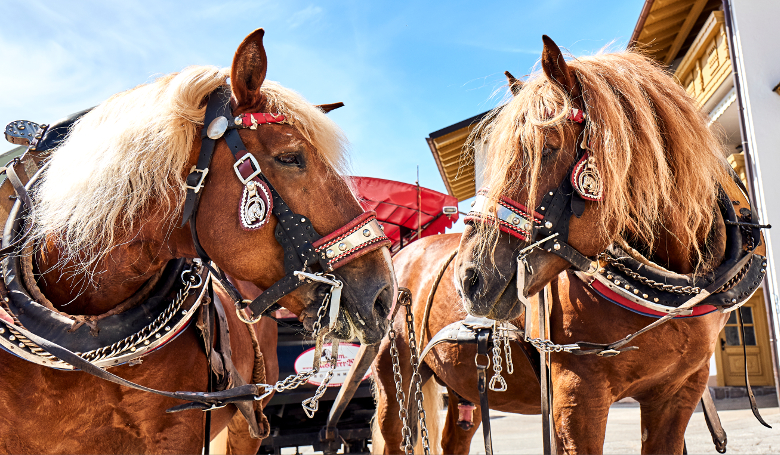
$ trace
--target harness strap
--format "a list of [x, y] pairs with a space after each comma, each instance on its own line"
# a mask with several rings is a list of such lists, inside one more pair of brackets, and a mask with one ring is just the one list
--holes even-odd
[[[265, 384], [249, 384], [219, 392], [172, 392], [162, 391], [140, 385], [124, 379], [98, 367], [67, 349], [43, 338], [27, 330], [4, 319], [0, 318], [0, 323], [19, 332], [57, 358], [72, 365], [82, 371], [102, 379], [127, 387], [159, 395], [170, 398], [204, 404], [203, 408], [216, 408], [240, 401], [250, 401], [262, 399], [273, 391], [273, 386]], [[176, 407], [168, 410], [168, 412], [174, 412], [191, 408], [189, 407]]]
[[[486, 329], [480, 329], [477, 333], [477, 355], [475, 360], [478, 376], [478, 389], [480, 400], [483, 436], [485, 445], [485, 451], [486, 455], [493, 455], [492, 440], [489, 413], [489, 404], [487, 386], [486, 370], [490, 362], [488, 352], [488, 345], [492, 330], [488, 328]], [[488, 360], [483, 364], [479, 363], [480, 357]]]
[[727, 437], [726, 433], [722, 426], [713, 400], [708, 387], [705, 388], [703, 395], [701, 399], [701, 403], [705, 420], [717, 452], [722, 454], [726, 453]]
[[738, 319], [742, 338], [743, 355], [745, 378], [746, 387], [752, 412], [758, 421], [764, 426], [768, 428], [773, 428], [765, 422], [759, 412], [755, 397], [749, 382], [749, 378], [747, 360], [745, 337], [745, 333], [741, 308], [740, 310], [740, 314]]

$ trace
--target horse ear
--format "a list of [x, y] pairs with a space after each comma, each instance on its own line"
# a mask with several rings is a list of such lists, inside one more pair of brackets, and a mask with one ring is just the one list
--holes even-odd
[[566, 63], [564, 58], [559, 48], [552, 39], [545, 35], [542, 37], [544, 45], [541, 61], [543, 70], [548, 79], [555, 82], [565, 90], [572, 97], [577, 89], [575, 82], [575, 78], [571, 70]]
[[509, 71], [505, 71], [504, 73], [508, 80], [509, 87], [513, 95], [513, 96], [517, 96], [520, 92], [524, 84], [521, 80], [516, 79]]
[[340, 102], [336, 103], [324, 104], [317, 105], [315, 106], [327, 114], [329, 112], [344, 106], [344, 102]]
[[267, 58], [263, 43], [264, 30], [260, 27], [246, 37], [236, 50], [231, 69], [231, 80], [232, 90], [237, 102], [237, 107], [255, 105], [260, 99], [260, 88], [266, 76], [267, 68]]

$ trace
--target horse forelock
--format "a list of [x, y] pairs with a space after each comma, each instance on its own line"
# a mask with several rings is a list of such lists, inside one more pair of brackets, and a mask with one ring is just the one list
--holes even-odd
[[[565, 117], [576, 102], [584, 102], [588, 118], [587, 125], [591, 148], [603, 180], [604, 198], [600, 203], [602, 229], [612, 234], [614, 240], [621, 238], [640, 241], [652, 250], [660, 228], [670, 222], [676, 223], [678, 240], [689, 247], [693, 264], [700, 264], [706, 254], [697, 240], [712, 227], [718, 182], [728, 177], [723, 145], [707, 127], [706, 118], [683, 88], [652, 60], [638, 52], [626, 51], [576, 59], [566, 62], [576, 74], [582, 90], [582, 99], [574, 101], [556, 84], [551, 83], [538, 71], [507, 104], [493, 111], [476, 130], [481, 130], [489, 152], [485, 167], [484, 182], [490, 189], [489, 197], [494, 200], [503, 195], [515, 194], [525, 186], [529, 191], [525, 205], [532, 206], [537, 194], [539, 171], [543, 172], [542, 153], [545, 132], [552, 128], [563, 129]], [[480, 223], [480, 251], [482, 256], [494, 249], [498, 231], [497, 225]], [[477, 137], [471, 137], [472, 149], [478, 146]]]
[[[194, 141], [205, 116], [205, 98], [228, 79], [229, 70], [210, 66], [196, 66], [115, 95], [89, 112], [74, 125], [66, 141], [53, 151], [49, 164], [33, 196], [35, 203], [35, 220], [30, 242], [54, 241], [60, 252], [60, 264], [68, 264], [73, 273], [91, 275], [97, 272], [96, 268], [115, 246], [131, 240], [145, 220], [149, 210], [156, 210], [169, 221], [169, 230], [181, 211], [186, 192], [185, 179]], [[340, 129], [318, 109], [294, 92], [272, 81], [265, 81], [262, 90], [270, 109], [283, 113], [338, 173], [346, 169], [346, 141]]]

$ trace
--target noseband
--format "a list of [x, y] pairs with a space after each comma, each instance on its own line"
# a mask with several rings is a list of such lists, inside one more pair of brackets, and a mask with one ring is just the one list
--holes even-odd
[[[293, 212], [263, 173], [255, 157], [248, 151], [238, 133], [239, 129], [256, 129], [259, 125], [289, 123], [283, 114], [249, 113], [233, 117], [230, 103], [231, 91], [230, 86], [222, 86], [210, 94], [201, 136], [202, 144], [198, 160], [186, 180], [187, 191], [183, 213], [182, 226], [189, 221], [191, 233], [197, 253], [230, 295], [239, 311], [248, 308], [251, 313], [250, 322], [256, 322], [263, 313], [273, 309], [279, 299], [306, 283], [322, 282], [340, 290], [342, 283], [327, 273], [365, 254], [391, 244], [377, 221], [375, 212], [365, 212], [332, 233], [324, 237], [318, 234], [307, 217]], [[205, 184], [216, 143], [223, 138], [236, 161], [233, 167], [239, 180], [244, 186], [238, 217], [243, 230], [261, 229], [268, 221], [271, 213], [276, 216], [278, 223], [275, 229], [275, 237], [284, 250], [285, 276], [267, 289], [251, 303], [243, 300], [240, 294], [220, 270], [213, 270], [208, 255], [199, 242], [196, 226], [196, 217], [202, 188]]]
[[[509, 234], [525, 242], [536, 242], [531, 245], [560, 256], [582, 272], [593, 273], [597, 270], [598, 264], [582, 254], [568, 244], [569, 222], [572, 215], [580, 217], [584, 211], [586, 201], [599, 201], [603, 195], [603, 184], [594, 159], [588, 151], [586, 129], [584, 129], [583, 140], [577, 143], [577, 153], [574, 165], [555, 191], [548, 192], [542, 199], [541, 203], [532, 214], [524, 205], [506, 197], [501, 197], [493, 210], [487, 197], [488, 189], [480, 189], [471, 210], [465, 219], [466, 222], [497, 222], [500, 230]], [[586, 116], [583, 110], [572, 108], [566, 120], [582, 124], [586, 122]], [[522, 254], [527, 254], [531, 248], [525, 248]], [[519, 260], [525, 261], [524, 255]]]

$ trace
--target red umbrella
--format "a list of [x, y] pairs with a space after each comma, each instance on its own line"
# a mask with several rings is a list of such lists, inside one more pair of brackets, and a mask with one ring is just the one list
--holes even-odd
[[[383, 226], [385, 233], [393, 243], [391, 251], [395, 252], [412, 241], [417, 240], [418, 218], [418, 186], [411, 184], [378, 178], [366, 177], [351, 177], [358, 199], [365, 210], [373, 210], [377, 212], [377, 218]], [[451, 227], [458, 218], [457, 205], [458, 201], [455, 197], [425, 188], [420, 187], [421, 202], [419, 215], [421, 231], [421, 237], [444, 233], [446, 229]], [[444, 207], [452, 207], [453, 214], [444, 214]]]

